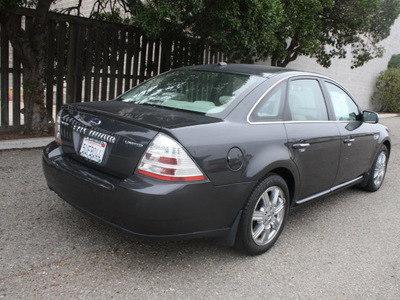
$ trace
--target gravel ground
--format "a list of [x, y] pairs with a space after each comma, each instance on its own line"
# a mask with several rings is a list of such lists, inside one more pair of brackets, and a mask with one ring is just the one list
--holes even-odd
[[47, 189], [41, 167], [41, 149], [0, 151], [0, 298], [11, 299], [185, 299], [237, 299], [241, 298], [256, 299], [400, 299], [400, 178], [399, 174], [400, 166], [400, 117], [382, 119], [391, 130], [393, 147], [386, 179], [382, 188], [377, 193], [369, 193], [353, 188], [343, 191], [301, 208], [291, 213], [286, 227], [280, 239], [270, 251], [261, 256], [247, 257], [230, 248], [220, 246], [210, 239], [162, 243], [138, 240], [86, 216], [68, 205]]

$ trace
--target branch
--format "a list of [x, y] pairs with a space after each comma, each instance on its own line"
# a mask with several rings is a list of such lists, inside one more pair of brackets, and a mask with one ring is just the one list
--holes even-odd
[[[93, 4], [92, 10], [90, 14], [89, 18], [93, 18], [93, 16], [97, 15], [97, 16], [103, 13], [109, 12], [113, 13], [120, 7], [125, 11], [123, 12], [128, 13], [132, 15], [132, 11], [130, 10], [126, 0], [96, 0]], [[132, 1], [130, 2], [135, 2], [135, 5], [143, 5], [143, 3], [139, 0], [137, 1]], [[106, 8], [109, 7], [109, 9]]]
[[81, 15], [80, 9], [81, 11], [82, 0], [79, 0], [78, 4], [75, 6], [67, 8], [62, 9], [58, 12], [62, 13], [66, 13], [66, 14], [70, 15], [73, 10], [76, 10], [77, 11], [76, 15], [79, 16]]
[[277, 66], [281, 67], [285, 67], [292, 61], [296, 60], [298, 56], [300, 48], [300, 46], [298, 40], [298, 35], [297, 32], [291, 40], [290, 44], [286, 50], [286, 54], [287, 52], [285, 59], [282, 61], [275, 62]]

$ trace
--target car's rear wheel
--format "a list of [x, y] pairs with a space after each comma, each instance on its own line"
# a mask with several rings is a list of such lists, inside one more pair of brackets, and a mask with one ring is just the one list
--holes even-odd
[[388, 156], [388, 151], [386, 145], [381, 145], [380, 149], [372, 167], [370, 171], [365, 189], [372, 192], [377, 191], [381, 186], [385, 177], [386, 172], [387, 168]]
[[279, 237], [283, 229], [289, 209], [289, 194], [287, 184], [283, 178], [275, 174], [271, 174], [259, 183], [253, 191], [244, 207], [237, 234], [236, 244], [239, 249], [249, 254], [255, 255], [266, 252], [276, 241]]

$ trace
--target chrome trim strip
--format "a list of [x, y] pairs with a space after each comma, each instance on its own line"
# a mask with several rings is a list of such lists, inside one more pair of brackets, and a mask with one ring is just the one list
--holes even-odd
[[356, 178], [347, 182], [340, 184], [332, 188], [331, 187], [331, 191], [333, 191], [339, 189], [355, 182], [358, 181], [364, 177], [362, 176], [360, 176]]
[[354, 122], [358, 120], [349, 120], [345, 121], [341, 120], [315, 120], [317, 121], [309, 120], [305, 120], [307, 121], [301, 120], [296, 121], [290, 120], [292, 121], [283, 121], [286, 123], [345, 123]]
[[73, 130], [79, 133], [84, 135], [88, 135], [90, 137], [98, 139], [105, 141], [109, 143], [113, 143], [113, 145], [116, 141], [116, 137], [112, 136], [113, 135], [108, 134], [93, 130], [91, 130], [88, 132], [89, 129], [85, 127], [77, 125], [73, 125]]
[[299, 200], [294, 203], [298, 204], [301, 204], [322, 196], [339, 189], [356, 182], [361, 180], [363, 177], [364, 176], [360, 176], [356, 178], [347, 182], [340, 184], [329, 189], [316, 194]]
[[329, 189], [311, 196], [304, 198], [295, 202], [297, 204], [301, 204], [307, 202], [311, 200], [319, 197], [329, 193], [331, 190]]

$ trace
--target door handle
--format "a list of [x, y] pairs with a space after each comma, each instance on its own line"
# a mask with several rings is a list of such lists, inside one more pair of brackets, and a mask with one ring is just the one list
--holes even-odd
[[344, 141], [344, 143], [349, 144], [353, 143], [355, 140], [354, 138], [346, 138]]
[[310, 144], [308, 143], [297, 143], [299, 144], [294, 144], [291, 146], [295, 149], [302, 149], [310, 146]]

